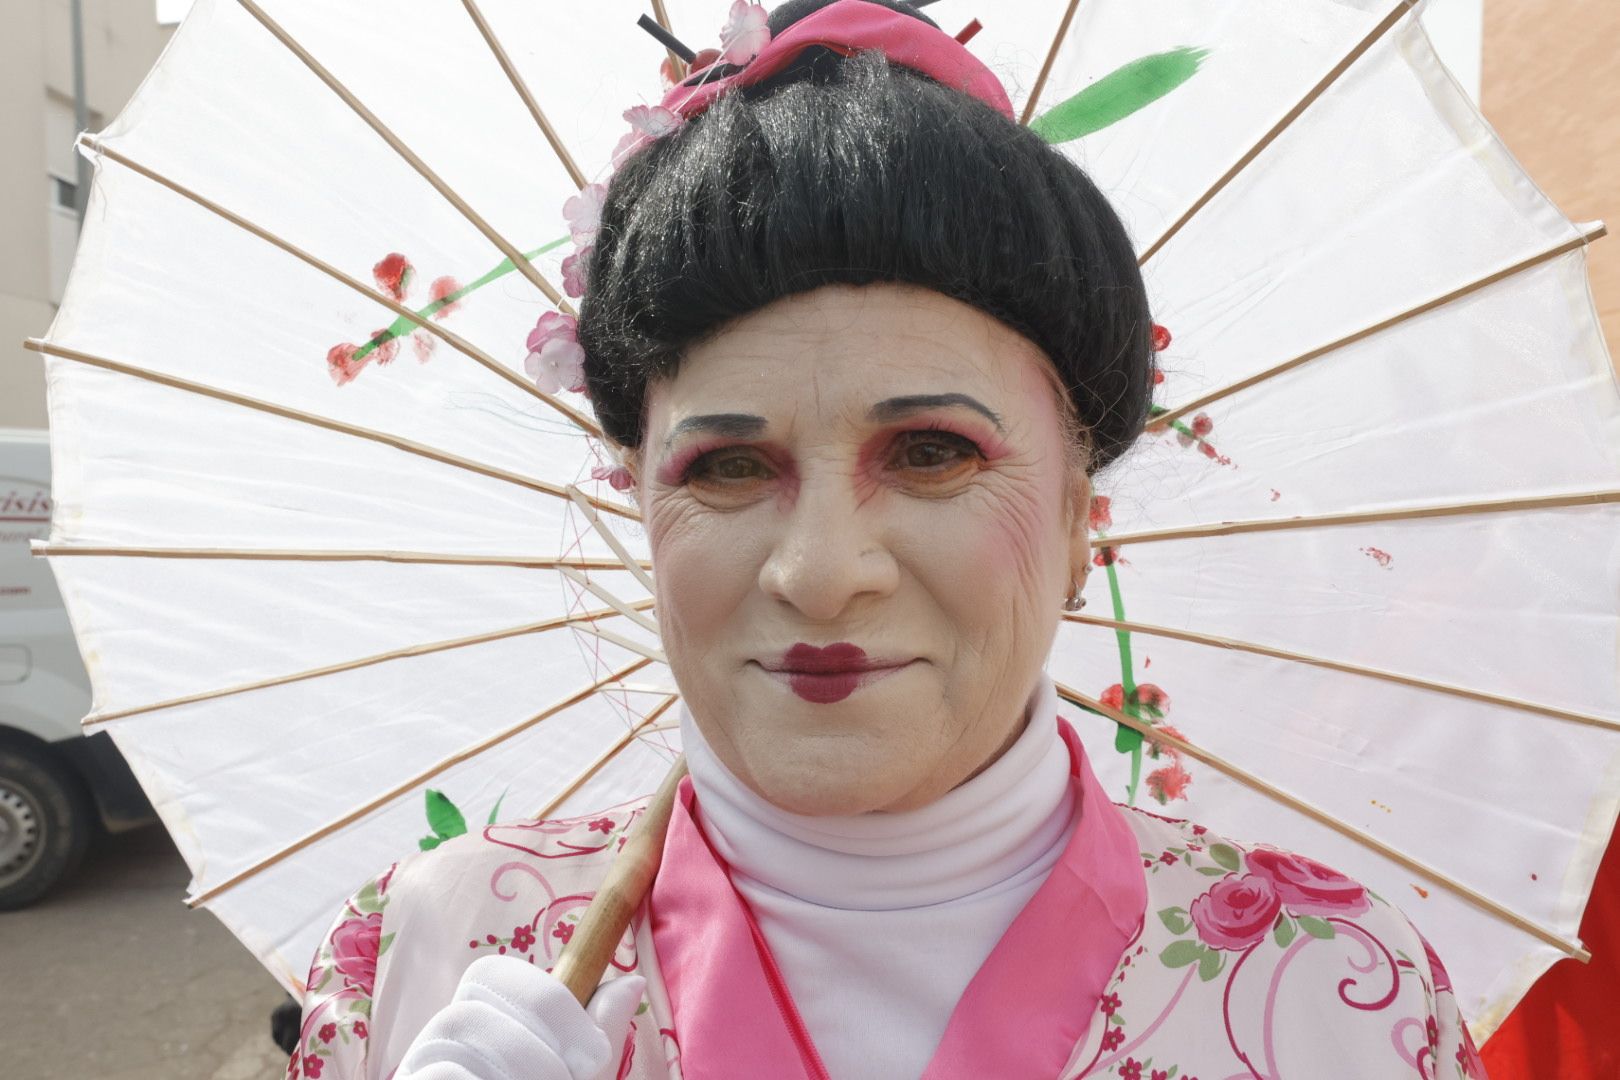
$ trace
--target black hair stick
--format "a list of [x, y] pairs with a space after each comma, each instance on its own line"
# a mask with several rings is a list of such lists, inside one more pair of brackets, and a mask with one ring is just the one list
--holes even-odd
[[695, 59], [696, 53], [682, 43], [672, 34], [648, 15], [642, 14], [638, 19], [637, 24], [683, 61], [689, 64]]

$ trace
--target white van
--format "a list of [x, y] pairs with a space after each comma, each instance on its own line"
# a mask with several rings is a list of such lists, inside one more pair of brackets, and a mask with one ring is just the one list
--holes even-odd
[[76, 867], [98, 822], [112, 832], [153, 821], [152, 809], [107, 733], [85, 738], [79, 723], [91, 705], [90, 689], [68, 619], [47, 561], [30, 555], [29, 541], [48, 537], [50, 513], [48, 436], [43, 430], [0, 429], [0, 911], [32, 903]]

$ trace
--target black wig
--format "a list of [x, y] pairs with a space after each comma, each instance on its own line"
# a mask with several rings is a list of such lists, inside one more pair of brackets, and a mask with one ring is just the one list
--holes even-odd
[[[817, 47], [768, 81], [723, 95], [706, 112], [630, 157], [615, 176], [606, 199], [578, 322], [589, 392], [605, 432], [622, 447], [640, 446], [648, 382], [675, 374], [683, 350], [741, 317], [786, 296], [834, 284], [907, 283], [935, 290], [985, 311], [1031, 341], [1050, 358], [1083, 435], [1091, 472], [1111, 463], [1142, 431], [1150, 403], [1153, 364], [1149, 307], [1132, 245], [1118, 216], [1079, 167], [1036, 135], [978, 100], [870, 52], [847, 58]], [[771, 13], [773, 34], [832, 0], [794, 0]], [[922, 18], [904, 4], [883, 4]]]

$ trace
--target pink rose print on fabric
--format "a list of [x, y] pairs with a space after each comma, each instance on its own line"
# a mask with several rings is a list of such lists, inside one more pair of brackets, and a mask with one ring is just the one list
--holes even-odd
[[1191, 904], [1189, 914], [1201, 941], [1212, 948], [1239, 951], [1258, 943], [1263, 939], [1280, 912], [1282, 904], [1270, 880], [1255, 874], [1227, 874]]
[[584, 352], [577, 340], [577, 321], [573, 316], [552, 312], [544, 312], [526, 339], [528, 354], [524, 362], [525, 371], [543, 393], [553, 394], [564, 388], [576, 392], [584, 390]]
[[368, 1029], [365, 1021], [361, 1020], [356, 1020], [353, 1025], [352, 1030], [354, 1034], [357, 1038], [364, 1039], [368, 1037]]
[[372, 994], [379, 952], [383, 917], [381, 912], [374, 912], [362, 917], [349, 919], [335, 928], [331, 937], [333, 966], [343, 977], [347, 985], [366, 995]]
[[317, 1055], [311, 1054], [303, 1057], [302, 1066], [304, 1075], [315, 1080], [321, 1077], [324, 1066], [324, 1060]]
[[317, 1036], [321, 1042], [331, 1042], [337, 1035], [337, 1025], [331, 1022], [322, 1025], [318, 1030]]
[[1335, 870], [1311, 859], [1274, 848], [1262, 846], [1248, 851], [1245, 860], [1252, 876], [1260, 876], [1271, 883], [1282, 905], [1295, 915], [1359, 915], [1369, 910], [1371, 904], [1363, 886]]
[[721, 59], [728, 63], [742, 65], [751, 61], [768, 45], [771, 39], [767, 13], [762, 5], [741, 0], [734, 0], [721, 33], [722, 50]]
[[1434, 982], [1434, 992], [1439, 993], [1452, 991], [1452, 986], [1449, 975], [1439, 957], [1427, 939], [1423, 937], [1420, 932], [1419, 936], [1425, 949], [1426, 957]]
[[521, 925], [514, 928], [511, 945], [515, 949], [520, 952], [526, 952], [536, 942], [536, 936], [532, 928], [526, 925]]

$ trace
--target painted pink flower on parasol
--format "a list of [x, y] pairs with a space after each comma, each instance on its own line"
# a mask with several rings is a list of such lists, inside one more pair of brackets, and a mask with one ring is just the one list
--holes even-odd
[[372, 267], [373, 277], [380, 290], [395, 301], [403, 301], [408, 294], [415, 273], [414, 268], [406, 256], [398, 251], [387, 255]]
[[1256, 874], [1229, 874], [1213, 884], [1208, 891], [1193, 901], [1189, 914], [1202, 942], [1215, 949], [1242, 950], [1262, 941], [1281, 910], [1282, 904], [1271, 881]]
[[382, 912], [374, 912], [362, 917], [350, 919], [338, 926], [332, 933], [332, 961], [335, 968], [344, 978], [347, 985], [367, 995], [372, 993], [381, 941]]
[[1145, 783], [1150, 795], [1162, 805], [1174, 799], [1185, 799], [1187, 790], [1193, 779], [1180, 760], [1173, 760], [1171, 764], [1151, 771], [1145, 778]]
[[721, 58], [724, 62], [734, 64], [746, 64], [752, 60], [770, 43], [771, 37], [767, 13], [762, 5], [744, 0], [734, 0], [721, 33], [722, 50]]
[[1262, 845], [1247, 852], [1246, 863], [1251, 872], [1271, 882], [1282, 903], [1295, 915], [1359, 915], [1369, 910], [1370, 904], [1365, 887], [1335, 870], [1306, 857]]
[[1089, 509], [1089, 526], [1093, 532], [1104, 530], [1112, 526], [1111, 509], [1111, 497], [1098, 495], [1093, 497]]
[[543, 393], [556, 393], [560, 388], [580, 393], [584, 388], [583, 362], [585, 353], [578, 343], [576, 334], [577, 322], [573, 316], [547, 311], [539, 317], [536, 327], [527, 337], [528, 354], [524, 362], [525, 371]]

